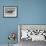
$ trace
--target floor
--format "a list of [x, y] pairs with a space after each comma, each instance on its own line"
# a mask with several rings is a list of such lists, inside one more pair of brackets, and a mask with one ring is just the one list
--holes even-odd
[[[13, 46], [46, 46], [46, 42], [44, 41], [36, 41], [32, 42], [31, 40], [25, 41], [27, 40], [21, 40], [19, 44], [20, 45], [16, 44]], [[0, 46], [8, 46], [8, 44], [0, 44]], [[10, 46], [11, 46], [11, 45], [10, 44]]]
[[[0, 46], [8, 46], [8, 44], [0, 44]], [[14, 44], [16, 45], [9, 45], [12, 46], [18, 46], [18, 44]]]
[[46, 42], [44, 41], [36, 41], [32, 42], [31, 40], [25, 41], [26, 40], [21, 40], [20, 42], [20, 46], [46, 46]]

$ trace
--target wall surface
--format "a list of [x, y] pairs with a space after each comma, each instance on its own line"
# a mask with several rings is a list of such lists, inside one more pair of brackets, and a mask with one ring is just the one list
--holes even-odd
[[[8, 38], [8, 34], [11, 32], [16, 32], [16, 36], [17, 35], [17, 31], [18, 33], [17, 28], [18, 18], [3, 18], [3, 6], [17, 6], [18, 4], [17, 5], [18, 1], [19, 0], [0, 0], [0, 44], [7, 44], [9, 42]], [[18, 43], [17, 39], [19, 38], [17, 38], [15, 42]]]
[[[19, 24], [46, 24], [46, 0], [0, 0], [0, 44], [7, 44], [8, 43], [8, 39], [7, 39], [9, 32], [16, 32], [16, 35], [18, 31], [17, 26]], [[15, 18], [3, 18], [3, 6], [18, 6], [18, 16]], [[16, 44], [18, 42], [16, 38]]]
[[18, 3], [19, 7], [19, 11], [18, 14], [20, 19], [18, 20], [20, 20], [19, 23], [24, 24], [46, 24], [46, 0], [19, 0], [19, 5]]

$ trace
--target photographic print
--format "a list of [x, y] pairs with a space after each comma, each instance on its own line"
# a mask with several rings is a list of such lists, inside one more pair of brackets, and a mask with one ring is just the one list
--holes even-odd
[[[21, 42], [21, 40], [25, 40], [38, 41], [46, 41], [46, 25], [33, 25], [27, 24], [29, 25], [25, 24], [20, 25], [22, 24], [20, 24], [18, 28], [18, 33], [20, 33], [19, 38]], [[19, 28], [20, 28], [20, 29], [19, 30]]]
[[4, 17], [16, 17], [17, 15], [17, 7], [13, 6], [4, 6]]

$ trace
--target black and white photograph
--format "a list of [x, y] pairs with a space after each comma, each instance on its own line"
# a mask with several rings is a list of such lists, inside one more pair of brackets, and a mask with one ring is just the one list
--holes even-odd
[[4, 17], [17, 17], [17, 7], [13, 6], [4, 6]]

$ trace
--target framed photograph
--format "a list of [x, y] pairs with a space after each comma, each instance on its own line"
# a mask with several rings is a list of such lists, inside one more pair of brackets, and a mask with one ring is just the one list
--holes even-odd
[[4, 12], [3, 13], [4, 17], [17, 17], [17, 7], [15, 6], [4, 6], [3, 9], [4, 7]]
[[35, 41], [46, 41], [46, 25], [44, 24], [19, 24], [18, 27], [18, 42], [21, 42], [22, 44], [22, 40], [24, 44], [24, 40], [28, 41], [26, 40]]

